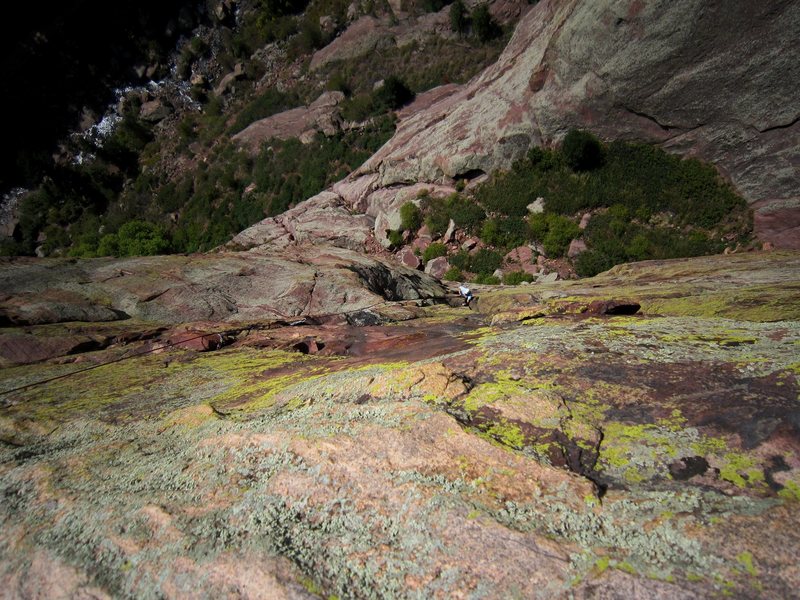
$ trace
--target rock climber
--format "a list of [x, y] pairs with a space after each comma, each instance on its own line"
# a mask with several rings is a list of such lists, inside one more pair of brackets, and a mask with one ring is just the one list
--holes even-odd
[[467, 286], [463, 284], [459, 284], [459, 295], [464, 298], [464, 306], [469, 306], [470, 302], [472, 301], [473, 297], [471, 290]]

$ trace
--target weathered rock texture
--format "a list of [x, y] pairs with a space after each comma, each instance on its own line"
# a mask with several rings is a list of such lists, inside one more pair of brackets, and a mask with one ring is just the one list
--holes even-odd
[[455, 176], [507, 167], [532, 145], [554, 145], [572, 127], [588, 128], [604, 138], [655, 141], [668, 150], [713, 162], [756, 209], [756, 233], [779, 246], [800, 247], [800, 175], [800, 108], [795, 98], [800, 76], [800, 4], [789, 0], [760, 4], [694, 0], [647, 2], [639, 0], [609, 0], [587, 3], [574, 0], [541, 0], [523, 17], [499, 61], [455, 93], [451, 93], [427, 109], [402, 121], [394, 138], [359, 170], [360, 174], [377, 173], [380, 186], [421, 181], [446, 181]]
[[[7, 598], [46, 596], [89, 597], [444, 598], [623, 598], [793, 597], [800, 586], [796, 560], [800, 544], [800, 434], [797, 346], [800, 341], [800, 254], [767, 253], [623, 265], [596, 279], [505, 289], [479, 288], [476, 310], [441, 306], [416, 310], [419, 318], [388, 326], [368, 325], [370, 310], [345, 322], [240, 330], [217, 351], [189, 345], [186, 333], [213, 327], [213, 322], [161, 330], [123, 323], [103, 324], [97, 332], [117, 338], [107, 348], [0, 370], [0, 587]], [[74, 324], [4, 328], [8, 333], [70, 338], [87, 332]], [[230, 256], [197, 261], [196, 274], [211, 284]], [[62, 261], [63, 275], [91, 288], [86, 272], [112, 261], [92, 261], [82, 272]], [[22, 269], [54, 270], [55, 262], [29, 261]], [[126, 261], [130, 271], [144, 271], [147, 262]], [[253, 256], [246, 257], [257, 271], [265, 267]], [[381, 286], [379, 273], [365, 278]]]
[[124, 259], [60, 260], [6, 259], [1, 263], [0, 278], [3, 294], [0, 298], [0, 324], [34, 325], [70, 321], [110, 321], [129, 318], [164, 323], [180, 323], [194, 321], [238, 322], [312, 315], [339, 314], [366, 309], [387, 299], [396, 300], [430, 299], [444, 296], [444, 287], [423, 273], [392, 263], [387, 263], [339, 248], [317, 246], [312, 248], [295, 247], [289, 254], [227, 253], [186, 256], [147, 257]]

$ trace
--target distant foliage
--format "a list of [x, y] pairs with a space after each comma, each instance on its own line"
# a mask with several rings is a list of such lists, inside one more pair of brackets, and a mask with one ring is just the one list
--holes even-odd
[[383, 85], [373, 92], [373, 101], [377, 111], [382, 112], [386, 110], [396, 110], [413, 100], [415, 95], [404, 81], [397, 76], [391, 75], [384, 80]]
[[520, 217], [501, 217], [486, 220], [481, 230], [481, 240], [486, 244], [509, 250], [519, 246], [532, 239], [532, 232], [526, 221]]
[[444, 199], [427, 197], [423, 203], [423, 212], [425, 216], [425, 222], [431, 232], [437, 235], [444, 234], [451, 218], [458, 227], [470, 232], [478, 231], [486, 217], [485, 211], [471, 199], [455, 193]]
[[502, 30], [494, 19], [489, 11], [487, 4], [480, 4], [474, 8], [470, 16], [470, 19], [473, 32], [478, 40], [484, 43], [492, 40], [498, 37], [502, 34]]
[[170, 246], [169, 242], [166, 238], [164, 230], [158, 226], [144, 221], [134, 220], [124, 224], [116, 234], [107, 234], [100, 241], [97, 255], [136, 256], [154, 255], [168, 253]]
[[[543, 245], [548, 256], [563, 256], [571, 239], [582, 235], [589, 249], [575, 260], [577, 273], [591, 275], [625, 261], [697, 255], [719, 252], [728, 244], [748, 241], [752, 225], [752, 217], [745, 202], [720, 177], [713, 167], [693, 159], [682, 159], [653, 146], [623, 142], [602, 145], [592, 134], [571, 132], [567, 137], [576, 150], [571, 160], [566, 156], [564, 146], [558, 150], [534, 148], [509, 171], [496, 173], [476, 190], [475, 197], [493, 216], [484, 226], [481, 236], [484, 242], [502, 246], [504, 241], [500, 226], [504, 219], [528, 215], [527, 206], [540, 196], [545, 200], [545, 213], [529, 216], [530, 237]], [[581, 232], [576, 224], [584, 211], [594, 211], [588, 230]]]
[[475, 279], [475, 283], [479, 284], [488, 285], [497, 285], [501, 283], [500, 278], [494, 275], [482, 273], [477, 275]]
[[387, 230], [387, 238], [392, 249], [396, 249], [403, 245], [403, 236], [402, 231], [398, 230]]
[[500, 267], [503, 259], [503, 255], [496, 251], [489, 249], [483, 248], [470, 257], [469, 266], [468, 270], [478, 274], [490, 274]]
[[569, 131], [562, 144], [562, 153], [567, 164], [575, 171], [587, 171], [600, 167], [604, 161], [604, 151], [601, 142], [597, 137], [586, 131], [573, 129]]
[[444, 244], [437, 242], [433, 242], [426, 248], [423, 254], [423, 258], [425, 262], [427, 262], [435, 258], [447, 255], [447, 248]]
[[572, 240], [580, 235], [581, 231], [575, 222], [563, 216], [552, 213], [540, 213], [531, 215], [529, 219], [530, 228], [534, 238], [541, 242], [548, 257], [555, 258], [563, 256], [566, 252]]
[[461, 270], [457, 267], [451, 266], [445, 273], [442, 278], [447, 281], [459, 281], [463, 280], [463, 274]]
[[532, 275], [523, 271], [516, 271], [505, 274], [502, 279], [502, 283], [506, 285], [518, 285], [524, 282], [532, 282], [534, 278]]
[[451, 4], [449, 12], [450, 26], [451, 30], [462, 35], [467, 33], [469, 26], [469, 17], [465, 6], [462, 0], [456, 0]]

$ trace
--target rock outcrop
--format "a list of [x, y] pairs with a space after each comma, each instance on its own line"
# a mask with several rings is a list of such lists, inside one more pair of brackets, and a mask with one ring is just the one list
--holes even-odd
[[401, 122], [395, 137], [357, 172], [378, 174], [381, 186], [420, 181], [443, 182], [464, 174], [506, 168], [533, 145], [555, 145], [571, 127], [587, 128], [608, 139], [644, 140], [661, 144], [666, 150], [711, 161], [756, 209], [756, 234], [778, 246], [800, 247], [798, 180], [800, 157], [800, 113], [795, 97], [800, 74], [797, 32], [800, 28], [800, 5], [789, 0], [757, 5], [690, 0], [650, 3], [628, 0], [583, 3], [572, 0], [542, 0], [523, 17], [499, 61], [456, 92]]
[[319, 246], [305, 247], [299, 246], [284, 254], [251, 252], [121, 259], [63, 260], [4, 259], [0, 273], [4, 295], [0, 298], [0, 325], [36, 325], [69, 321], [105, 322], [130, 318], [172, 324], [196, 321], [235, 322], [347, 313], [366, 309], [385, 300], [409, 300], [442, 298], [446, 292], [439, 283], [418, 271], [340, 248]]
[[258, 154], [261, 148], [262, 143], [273, 138], [283, 139], [298, 138], [309, 143], [318, 132], [328, 136], [334, 135], [340, 131], [342, 121], [338, 107], [344, 96], [343, 92], [333, 91], [324, 93], [308, 107], [298, 107], [254, 122], [232, 137], [232, 140], [253, 154]]
[[[131, 321], [102, 325], [111, 345], [75, 348], [81, 324], [3, 328], [3, 334], [64, 340], [62, 358], [0, 370], [0, 590], [11, 600], [36, 596], [113, 597], [260, 596], [272, 598], [375, 597], [593, 598], [792, 597], [800, 585], [796, 564], [800, 538], [800, 435], [797, 409], [800, 253], [772, 252], [622, 265], [597, 278], [501, 290], [479, 288], [477, 308], [416, 307], [415, 319], [380, 326], [392, 305], [360, 310], [345, 321], [253, 328], [244, 323], [213, 350], [213, 322], [160, 329]], [[225, 289], [225, 271], [242, 267], [243, 294], [265, 268], [256, 255], [179, 258], [170, 267], [162, 260], [4, 263], [4, 272], [18, 270], [3, 286], [17, 294], [38, 267], [43, 278], [65, 277], [75, 288], [97, 289], [96, 275], [112, 276], [123, 263], [127, 271], [106, 282], [141, 279], [148, 268]], [[364, 259], [349, 273], [388, 298], [405, 291], [389, 267]], [[329, 277], [323, 265], [353, 260], [345, 250], [313, 265]]]

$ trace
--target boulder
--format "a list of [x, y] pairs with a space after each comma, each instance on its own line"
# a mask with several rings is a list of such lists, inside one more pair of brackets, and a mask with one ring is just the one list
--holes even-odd
[[568, 258], [574, 258], [583, 252], [587, 250], [587, 245], [583, 239], [573, 239], [570, 244], [567, 253]]
[[6, 259], [0, 263], [5, 295], [0, 298], [0, 323], [24, 325], [77, 321], [106, 321], [133, 318], [167, 324], [197, 321], [234, 322], [289, 318], [307, 315], [342, 314], [367, 308], [385, 299], [408, 300], [443, 297], [446, 291], [438, 282], [416, 270], [368, 257], [359, 252], [315, 242], [291, 247], [285, 252], [264, 249], [238, 253], [222, 252], [206, 255], [145, 257], [122, 259], [93, 259], [76, 262], [60, 259]]
[[422, 264], [422, 262], [418, 256], [411, 247], [405, 247], [396, 254], [395, 257], [400, 263], [412, 269], [419, 269]]
[[425, 266], [425, 273], [430, 275], [440, 280], [449, 269], [450, 265], [446, 257], [442, 256], [429, 260]]
[[236, 81], [244, 76], [244, 69], [242, 63], [237, 63], [235, 66], [233, 71], [223, 76], [214, 91], [215, 95], [220, 96], [228, 92]]
[[170, 116], [174, 111], [173, 107], [167, 104], [161, 98], [157, 98], [142, 104], [140, 111], [140, 117], [144, 120], [152, 123], [156, 123]]
[[461, 245], [462, 250], [468, 251], [468, 252], [473, 250], [478, 246], [479, 242], [476, 238], [467, 238]]
[[343, 199], [336, 193], [324, 191], [276, 217], [266, 219], [242, 231], [231, 240], [229, 247], [239, 249], [248, 249], [260, 246], [264, 246], [275, 249], [298, 243], [323, 243], [359, 251], [363, 251], [374, 227], [374, 220], [367, 215], [352, 213]]
[[545, 205], [544, 198], [540, 197], [537, 197], [536, 200], [527, 206], [527, 210], [532, 214], [536, 214], [543, 213], [545, 209]]
[[453, 220], [450, 219], [447, 229], [442, 238], [443, 243], [449, 243], [453, 242], [455, 238], [456, 226]]

